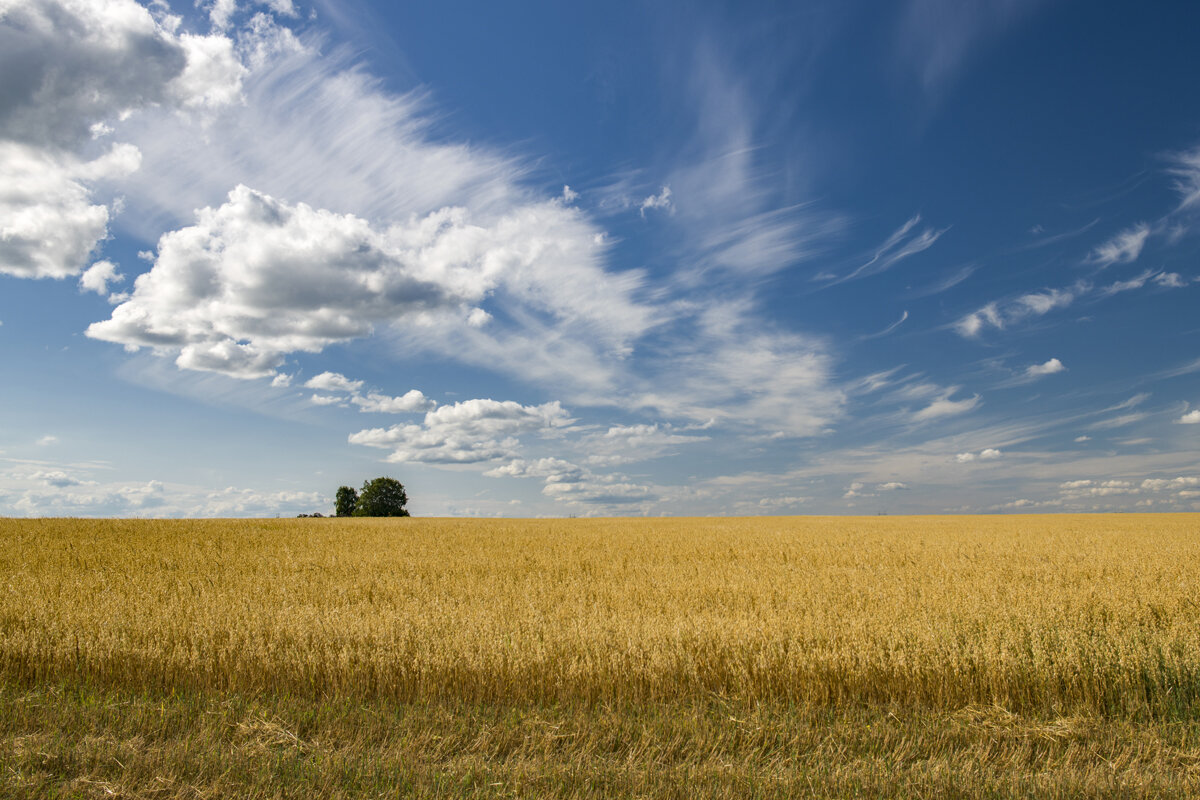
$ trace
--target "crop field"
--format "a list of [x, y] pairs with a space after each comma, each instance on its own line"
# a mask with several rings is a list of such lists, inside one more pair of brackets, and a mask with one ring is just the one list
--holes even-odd
[[192, 521], [0, 520], [0, 796], [7, 797], [623, 797], [954, 796], [1149, 797], [1200, 794], [1200, 517], [1193, 515], [560, 520], [337, 519]]

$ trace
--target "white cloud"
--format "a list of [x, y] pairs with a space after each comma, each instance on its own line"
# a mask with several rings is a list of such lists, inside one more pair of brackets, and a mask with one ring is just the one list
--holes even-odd
[[888, 491], [905, 490], [909, 488], [906, 483], [893, 481], [880, 484], [876, 487], [878, 491]]
[[1052, 358], [1040, 365], [1036, 364], [1028, 367], [1025, 373], [1026, 377], [1033, 379], [1066, 371], [1065, 367], [1058, 358]]
[[129, 145], [114, 145], [107, 154], [91, 161], [81, 161], [73, 156], [18, 143], [0, 141], [0, 273], [23, 278], [64, 278], [78, 274], [87, 265], [92, 253], [108, 233], [109, 207], [92, 203], [88, 184], [97, 180], [125, 175], [137, 169], [139, 158], [137, 149]]
[[42, 446], [50, 446], [58, 444], [60, 440], [57, 436], [51, 435], [44, 435], [36, 441], [37, 445]]
[[1182, 415], [1177, 421], [1177, 423], [1184, 424], [1200, 424], [1200, 409], [1195, 409]]
[[229, 73], [240, 69], [229, 38], [175, 35], [174, 23], [131, 0], [28, 0], [20, 3], [5, 3], [0, 13], [0, 75], [4, 75], [5, 89], [0, 95], [0, 273], [29, 278], [62, 278], [78, 274], [107, 235], [112, 209], [92, 199], [98, 185], [124, 178], [139, 168], [141, 154], [136, 145], [115, 143], [107, 154], [97, 157], [93, 140], [109, 135], [134, 112], [154, 107], [181, 108], [199, 104], [212, 107], [234, 101], [238, 86]]
[[542, 432], [565, 426], [572, 422], [567, 413], [557, 401], [536, 406], [524, 406], [512, 401], [497, 401], [489, 399], [473, 399], [441, 407], [427, 413], [421, 425], [406, 424], [383, 428], [365, 429], [349, 436], [349, 443], [392, 450], [387, 460], [393, 462], [416, 462], [436, 464], [472, 464], [517, 457], [518, 435], [531, 432]]
[[874, 253], [870, 259], [848, 274], [831, 282], [836, 283], [870, 276], [884, 272], [900, 261], [930, 248], [948, 229], [937, 230], [929, 227], [912, 234], [913, 228], [920, 222], [921, 217], [918, 213], [892, 233], [888, 238]]
[[186, 66], [183, 72], [175, 79], [170, 87], [175, 94], [177, 101], [184, 109], [213, 109], [239, 102], [243, 99], [242, 86], [248, 71], [235, 52], [233, 40], [223, 35], [200, 36], [184, 33], [178, 40], [186, 55]]
[[671, 189], [667, 186], [663, 186], [660, 192], [656, 195], [652, 195], [645, 198], [640, 205], [640, 214], [644, 218], [647, 210], [661, 209], [672, 210]]
[[41, 481], [50, 486], [61, 488], [84, 485], [85, 482], [74, 477], [61, 470], [47, 470], [45, 471], [37, 471], [27, 476], [31, 479]]
[[1151, 232], [1150, 226], [1145, 223], [1140, 223], [1118, 234], [1111, 239], [1094, 249], [1088, 256], [1088, 261], [1103, 268], [1115, 264], [1132, 263], [1138, 259]]
[[36, 145], [69, 148], [92, 139], [92, 124], [115, 120], [125, 112], [170, 100], [170, 83], [187, 68], [187, 54], [175, 36], [160, 24], [146, 8], [130, 0], [27, 0], [17, 3], [5, 2], [0, 19], [6, 45], [0, 49], [0, 73], [5, 76], [5, 91], [0, 98], [0, 137]]
[[282, 388], [290, 386], [293, 378], [292, 375], [284, 373], [278, 373], [273, 378], [271, 382], [271, 387]]
[[397, 414], [432, 410], [436, 406], [436, 402], [426, 397], [421, 391], [413, 389], [403, 395], [394, 397], [370, 392], [366, 396], [356, 395], [351, 398], [351, 402], [358, 406], [361, 412]]
[[1087, 287], [1081, 283], [1074, 287], [1063, 289], [1048, 289], [1038, 292], [1028, 293], [1011, 300], [1003, 302], [992, 302], [965, 316], [955, 323], [954, 327], [959, 334], [968, 338], [974, 338], [989, 327], [1001, 329], [1032, 316], [1041, 316], [1052, 310], [1070, 305]]
[[1177, 490], [1200, 486], [1200, 477], [1192, 476], [1181, 476], [1171, 479], [1146, 479], [1142, 481], [1140, 488], [1144, 490], [1153, 491], [1157, 492], [1162, 491]]
[[1190, 209], [1200, 204], [1200, 145], [1191, 150], [1175, 154], [1171, 159], [1171, 165], [1166, 172], [1175, 178], [1174, 187], [1180, 196], [1179, 210]]
[[317, 375], [305, 382], [304, 387], [327, 391], [352, 393], [358, 391], [363, 385], [363, 380], [354, 381], [338, 373], [326, 371]]
[[190, 486], [168, 485], [156, 480], [137, 483], [119, 482], [76, 481], [68, 476], [67, 480], [53, 483], [57, 478], [43, 478], [54, 490], [29, 489], [19, 494], [9, 507], [17, 513], [29, 516], [120, 517], [262, 517], [281, 514], [291, 516], [299, 512], [329, 511], [333, 502], [317, 492], [295, 491], [264, 491], [231, 487], [216, 491]]
[[599, 266], [590, 227], [577, 211], [549, 202], [524, 206], [485, 225], [476, 223], [465, 209], [449, 208], [380, 230], [358, 217], [285, 202], [240, 185], [222, 206], [198, 211], [196, 225], [163, 235], [153, 269], [137, 279], [132, 297], [114, 309], [111, 319], [91, 325], [89, 337], [176, 354], [179, 367], [215, 371], [246, 378], [271, 374], [289, 352], [316, 352], [333, 343], [370, 335], [380, 323], [403, 329], [410, 339], [459, 358], [478, 358], [493, 367], [508, 365], [517, 373], [533, 368], [534, 359], [511, 343], [512, 330], [482, 330], [469, 324], [469, 307], [491, 293], [509, 300], [511, 314], [566, 333], [595, 356], [627, 352], [629, 339], [649, 327], [651, 312], [628, 299], [641, 280], [638, 274], [607, 275]]
[[1139, 412], [1128, 414], [1120, 415], [1092, 423], [1088, 428], [1095, 430], [1104, 430], [1122, 427], [1138, 422], [1149, 416], [1145, 413]]
[[999, 449], [993, 448], [985, 448], [978, 453], [968, 452], [958, 453], [955, 457], [956, 463], [969, 463], [978, 460], [988, 461], [989, 460], [995, 460], [1001, 458], [1003, 454]]
[[107, 294], [110, 282], [121, 282], [125, 277], [117, 272], [117, 266], [109, 260], [103, 260], [95, 263], [82, 274], [79, 280], [79, 286], [81, 290], [94, 292], [101, 295]]
[[325, 406], [335, 405], [343, 402], [343, 397], [314, 394], [310, 396], [310, 400], [314, 405]]
[[1153, 277], [1153, 281], [1162, 288], [1181, 288], [1187, 285], [1187, 280], [1177, 273], [1171, 273], [1161, 272]]
[[684, 445], [708, 440], [708, 436], [699, 436], [674, 432], [670, 427], [656, 424], [625, 425], [612, 426], [605, 432], [584, 437], [581, 444], [588, 453], [588, 463], [610, 465], [642, 461], [660, 457], [674, 445]]
[[979, 395], [957, 401], [949, 399], [949, 393], [935, 400], [927, 406], [911, 415], [914, 421], [922, 422], [960, 414], [971, 411], [979, 405], [981, 399]]

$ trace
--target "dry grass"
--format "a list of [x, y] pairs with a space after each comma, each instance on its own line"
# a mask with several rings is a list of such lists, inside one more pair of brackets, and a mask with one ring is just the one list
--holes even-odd
[[[248, 796], [357, 796], [347, 775], [375, 763], [390, 793], [545, 796], [666, 795], [680, 780], [706, 796], [869, 794], [875, 796], [1152, 796], [1200, 788], [1200, 519], [1195, 515], [513, 521], [395, 520], [124, 521], [0, 520], [0, 702], [6, 727], [0, 757], [0, 794], [34, 797], [47, 786], [78, 795], [189, 796], [186, 784], [222, 794], [219, 765]], [[146, 709], [158, 703], [165, 718], [202, 714], [192, 731], [154, 727]], [[354, 739], [337, 714], [392, 720]], [[460, 767], [499, 781], [438, 783]], [[271, 776], [289, 764], [295, 772], [276, 792]], [[134, 784], [114, 763], [144, 765]], [[139, 710], [121, 733], [121, 702]], [[18, 700], [42, 696], [36, 713]], [[152, 793], [155, 776], [173, 781]], [[164, 736], [161, 752], [144, 744]]]

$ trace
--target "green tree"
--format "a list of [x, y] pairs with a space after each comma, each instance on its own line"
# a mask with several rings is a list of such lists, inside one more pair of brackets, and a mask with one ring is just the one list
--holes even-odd
[[341, 517], [354, 515], [359, 501], [358, 493], [353, 488], [346, 486], [342, 486], [338, 488], [336, 495], [335, 508], [336, 516]]
[[403, 486], [399, 481], [389, 477], [380, 477], [375, 479], [365, 482], [359, 494], [356, 508], [354, 512], [354, 516], [387, 517], [410, 517], [406, 507], [408, 497]]

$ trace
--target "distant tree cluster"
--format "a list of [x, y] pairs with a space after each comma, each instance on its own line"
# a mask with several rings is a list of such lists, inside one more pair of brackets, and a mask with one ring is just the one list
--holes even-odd
[[338, 517], [354, 516], [371, 517], [406, 517], [410, 516], [406, 506], [408, 498], [403, 485], [398, 481], [389, 477], [381, 477], [366, 481], [360, 491], [347, 486], [338, 487], [335, 500], [335, 512]]

